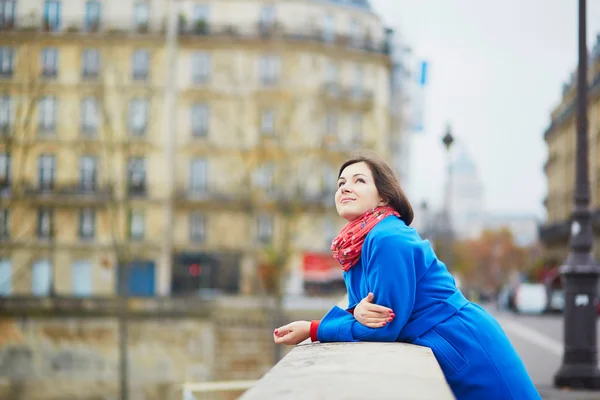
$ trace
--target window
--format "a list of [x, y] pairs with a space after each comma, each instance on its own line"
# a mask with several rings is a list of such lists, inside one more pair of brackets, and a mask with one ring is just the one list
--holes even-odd
[[195, 213], [190, 215], [190, 240], [197, 243], [203, 242], [205, 240], [206, 232], [206, 228], [205, 217], [201, 214]]
[[145, 135], [148, 121], [148, 115], [149, 101], [146, 99], [133, 99], [129, 105], [129, 129], [132, 135], [137, 136], [141, 136]]
[[194, 6], [193, 13], [193, 29], [196, 34], [205, 34], [208, 32], [209, 20], [209, 6], [200, 4]]
[[147, 31], [149, 23], [149, 4], [145, 2], [137, 2], [134, 7], [134, 14], [135, 28], [139, 31]]
[[38, 168], [39, 186], [40, 190], [52, 190], [54, 183], [55, 171], [56, 163], [56, 159], [54, 155], [44, 154], [39, 157], [38, 162]]
[[275, 128], [275, 115], [274, 111], [269, 109], [270, 110], [263, 110], [261, 114], [261, 126], [260, 128], [261, 134], [270, 136], [274, 134]]
[[134, 195], [146, 195], [146, 176], [145, 159], [139, 157], [129, 158], [128, 167], [128, 190], [129, 194]]
[[6, 239], [10, 237], [10, 231], [9, 220], [10, 216], [9, 209], [5, 208], [1, 209], [0, 210], [0, 239]]
[[92, 135], [97, 132], [98, 122], [98, 107], [97, 102], [95, 98], [84, 98], [81, 104], [81, 130], [84, 135]]
[[86, 3], [85, 26], [86, 31], [91, 32], [97, 32], [100, 26], [101, 14], [101, 3], [95, 0], [91, 0]]
[[32, 267], [32, 294], [35, 296], [45, 296], [49, 295], [52, 287], [52, 266], [48, 260], [39, 260], [34, 263]]
[[199, 21], [203, 22], [208, 23], [209, 19], [209, 8], [207, 5], [199, 4], [194, 6], [193, 13], [193, 21], [195, 22], [199, 22]]
[[326, 79], [328, 83], [334, 83], [338, 82], [339, 76], [339, 69], [337, 63], [332, 60], [327, 63]]
[[337, 172], [333, 167], [329, 165], [324, 165], [323, 182], [324, 191], [328, 193], [334, 193], [337, 189], [337, 181], [338, 179]]
[[44, 6], [44, 29], [52, 32], [60, 30], [60, 21], [61, 5], [60, 1], [52, 0], [46, 0]]
[[98, 162], [96, 157], [90, 156], [82, 156], [80, 159], [80, 188], [84, 191], [94, 191], [96, 188], [97, 180]]
[[326, 127], [325, 125], [327, 135], [337, 135], [338, 131], [338, 117], [337, 112], [335, 112], [331, 111], [327, 113], [326, 118]]
[[362, 142], [363, 118], [361, 112], [354, 112], [351, 116], [351, 130], [352, 134], [351, 141], [354, 144], [359, 144]]
[[2, 259], [0, 262], [0, 296], [8, 296], [12, 294], [12, 266], [10, 260]]
[[83, 209], [80, 211], [79, 228], [79, 235], [80, 239], [90, 239], [94, 238], [95, 234], [95, 230], [96, 214], [95, 210], [91, 209]]
[[14, 65], [14, 49], [10, 47], [0, 47], [0, 77], [10, 77], [13, 75]]
[[335, 39], [335, 31], [334, 20], [333, 16], [328, 14], [324, 16], [322, 32], [322, 37], [323, 41], [328, 42], [333, 42]]
[[260, 77], [260, 81], [261, 85], [266, 86], [270, 86], [275, 85], [279, 81], [280, 75], [281, 64], [279, 56], [270, 55], [260, 57], [260, 65], [259, 69]]
[[351, 42], [353, 46], [360, 46], [361, 42], [361, 27], [359, 23], [355, 20], [350, 21], [349, 33], [351, 40]]
[[73, 295], [77, 297], [89, 297], [92, 293], [92, 265], [90, 261], [84, 260], [73, 261], [72, 268], [72, 285]]
[[267, 29], [272, 28], [275, 22], [275, 7], [271, 5], [267, 5], [262, 7], [260, 15], [260, 20], [259, 24], [261, 29]]
[[0, 96], [0, 135], [5, 135], [10, 132], [10, 128], [12, 124], [13, 112], [13, 107], [12, 102], [10, 97], [5, 95], [6, 96]]
[[51, 209], [39, 209], [38, 212], [37, 237], [41, 239], [47, 239], [53, 237], [53, 213]]
[[208, 132], [209, 126], [209, 109], [207, 105], [203, 104], [196, 104], [192, 106], [191, 114], [192, 118], [191, 124], [192, 126], [192, 135], [195, 137], [206, 137]]
[[194, 84], [204, 84], [208, 82], [210, 74], [210, 65], [211, 61], [210, 54], [203, 52], [196, 52], [191, 55], [192, 71], [192, 80]]
[[191, 161], [190, 170], [190, 190], [192, 194], [197, 195], [201, 195], [206, 193], [207, 189], [207, 180], [208, 176], [207, 171], [208, 167], [207, 162], [204, 158], [196, 158]]
[[14, 26], [15, 18], [15, 0], [0, 0], [0, 29], [9, 29]]
[[39, 118], [40, 116], [39, 124], [39, 128], [41, 132], [47, 133], [51, 133], [55, 131], [56, 125], [57, 101], [55, 97], [51, 96], [47, 96], [40, 99], [39, 108]]
[[268, 163], [259, 167], [256, 173], [256, 185], [264, 190], [268, 193], [272, 192], [274, 188], [274, 175], [275, 167], [273, 163]]
[[325, 217], [323, 221], [324, 225], [323, 227], [324, 237], [324, 246], [326, 250], [329, 250], [336, 235], [335, 232], [333, 219], [330, 217]]
[[362, 86], [364, 77], [363, 74], [363, 69], [361, 65], [356, 64], [354, 67], [354, 74], [353, 72], [354, 81], [352, 87], [352, 96], [355, 98], [360, 97], [362, 94]]
[[100, 64], [100, 55], [98, 49], [84, 49], [82, 56], [82, 63], [83, 67], [82, 70], [82, 74], [84, 79], [90, 79], [97, 78], [99, 74]]
[[11, 158], [10, 153], [2, 152], [4, 153], [0, 153], [0, 190], [3, 189], [9, 188], [11, 179], [10, 180], [11, 170]]
[[140, 240], [144, 238], [145, 228], [145, 220], [144, 215], [142, 211], [136, 210], [131, 213], [130, 222], [130, 238], [136, 240]]
[[269, 215], [261, 215], [258, 217], [257, 236], [259, 243], [267, 244], [272, 241], [273, 229], [273, 217]]
[[50, 78], [56, 77], [58, 72], [58, 58], [59, 56], [58, 49], [54, 48], [44, 48], [42, 51], [42, 76]]
[[146, 50], [137, 50], [133, 53], [132, 60], [132, 80], [145, 80], [148, 78], [150, 58], [150, 53]]

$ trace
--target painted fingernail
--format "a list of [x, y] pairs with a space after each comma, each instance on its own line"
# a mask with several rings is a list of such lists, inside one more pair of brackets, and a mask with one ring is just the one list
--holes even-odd
[[383, 321], [382, 326], [385, 326], [386, 324], [386, 322], [384, 322]]
[[390, 322], [394, 319], [392, 318], [390, 318], [386, 321], [389, 322]]
[[393, 314], [392, 312], [391, 317], [394, 318], [395, 316], [394, 312]]
[[277, 334], [278, 334], [278, 329], [275, 329], [274, 333]]

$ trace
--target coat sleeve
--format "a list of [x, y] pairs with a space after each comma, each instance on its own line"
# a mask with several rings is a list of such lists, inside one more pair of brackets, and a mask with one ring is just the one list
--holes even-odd
[[403, 239], [401, 235], [394, 234], [375, 238], [369, 242], [365, 241], [362, 252], [363, 262], [365, 269], [368, 289], [374, 294], [374, 302], [392, 309], [396, 315], [393, 321], [380, 328], [367, 328], [355, 320], [354, 316], [338, 307], [331, 309], [318, 325], [317, 335], [319, 342], [342, 342], [359, 341], [392, 342], [396, 340], [412, 313], [415, 301], [416, 277], [414, 256], [415, 250], [414, 245]]

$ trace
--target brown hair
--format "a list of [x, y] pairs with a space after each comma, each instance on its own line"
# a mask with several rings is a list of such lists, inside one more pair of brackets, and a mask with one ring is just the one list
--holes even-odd
[[413, 220], [414, 213], [411, 205], [403, 191], [397, 178], [390, 166], [379, 156], [373, 151], [367, 151], [363, 150], [358, 152], [352, 157], [344, 162], [339, 170], [338, 179], [346, 167], [356, 163], [363, 162], [367, 164], [373, 176], [375, 185], [381, 197], [393, 208], [401, 215], [401, 219], [409, 226]]

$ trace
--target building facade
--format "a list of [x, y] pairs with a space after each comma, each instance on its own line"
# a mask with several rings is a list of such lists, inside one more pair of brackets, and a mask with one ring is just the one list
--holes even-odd
[[[544, 202], [546, 210], [546, 222], [539, 228], [540, 240], [544, 245], [547, 257], [559, 260], [564, 260], [568, 253], [568, 242], [570, 234], [570, 221], [574, 203], [576, 144], [576, 74], [572, 74], [569, 81], [563, 85], [563, 96], [561, 102], [552, 112], [550, 125], [543, 135], [548, 147], [548, 158], [544, 166], [544, 170], [547, 177], [547, 184], [548, 192]], [[593, 217], [593, 227], [595, 239], [594, 247], [596, 259], [600, 256], [600, 119], [600, 35], [597, 40], [589, 57], [590, 63], [588, 81], [589, 100], [588, 109], [589, 166], [590, 191], [591, 199], [590, 205]]]
[[[389, 161], [397, 149], [400, 121], [391, 122], [392, 74], [389, 43], [392, 35], [365, 0], [341, 1], [292, 0], [288, 1], [233, 0], [177, 1], [172, 12], [166, 0], [108, 2], [96, 0], [1, 0], [0, 5], [0, 181], [0, 296], [110, 296], [120, 292], [133, 296], [209, 294], [215, 291], [227, 293], [254, 293], [259, 290], [260, 260], [276, 253], [289, 275], [304, 279], [304, 260], [325, 253], [344, 222], [336, 215], [333, 200], [339, 164], [358, 147], [373, 148]], [[169, 12], [177, 13], [177, 35], [170, 43], [167, 36]], [[164, 99], [175, 98], [171, 119]]]

